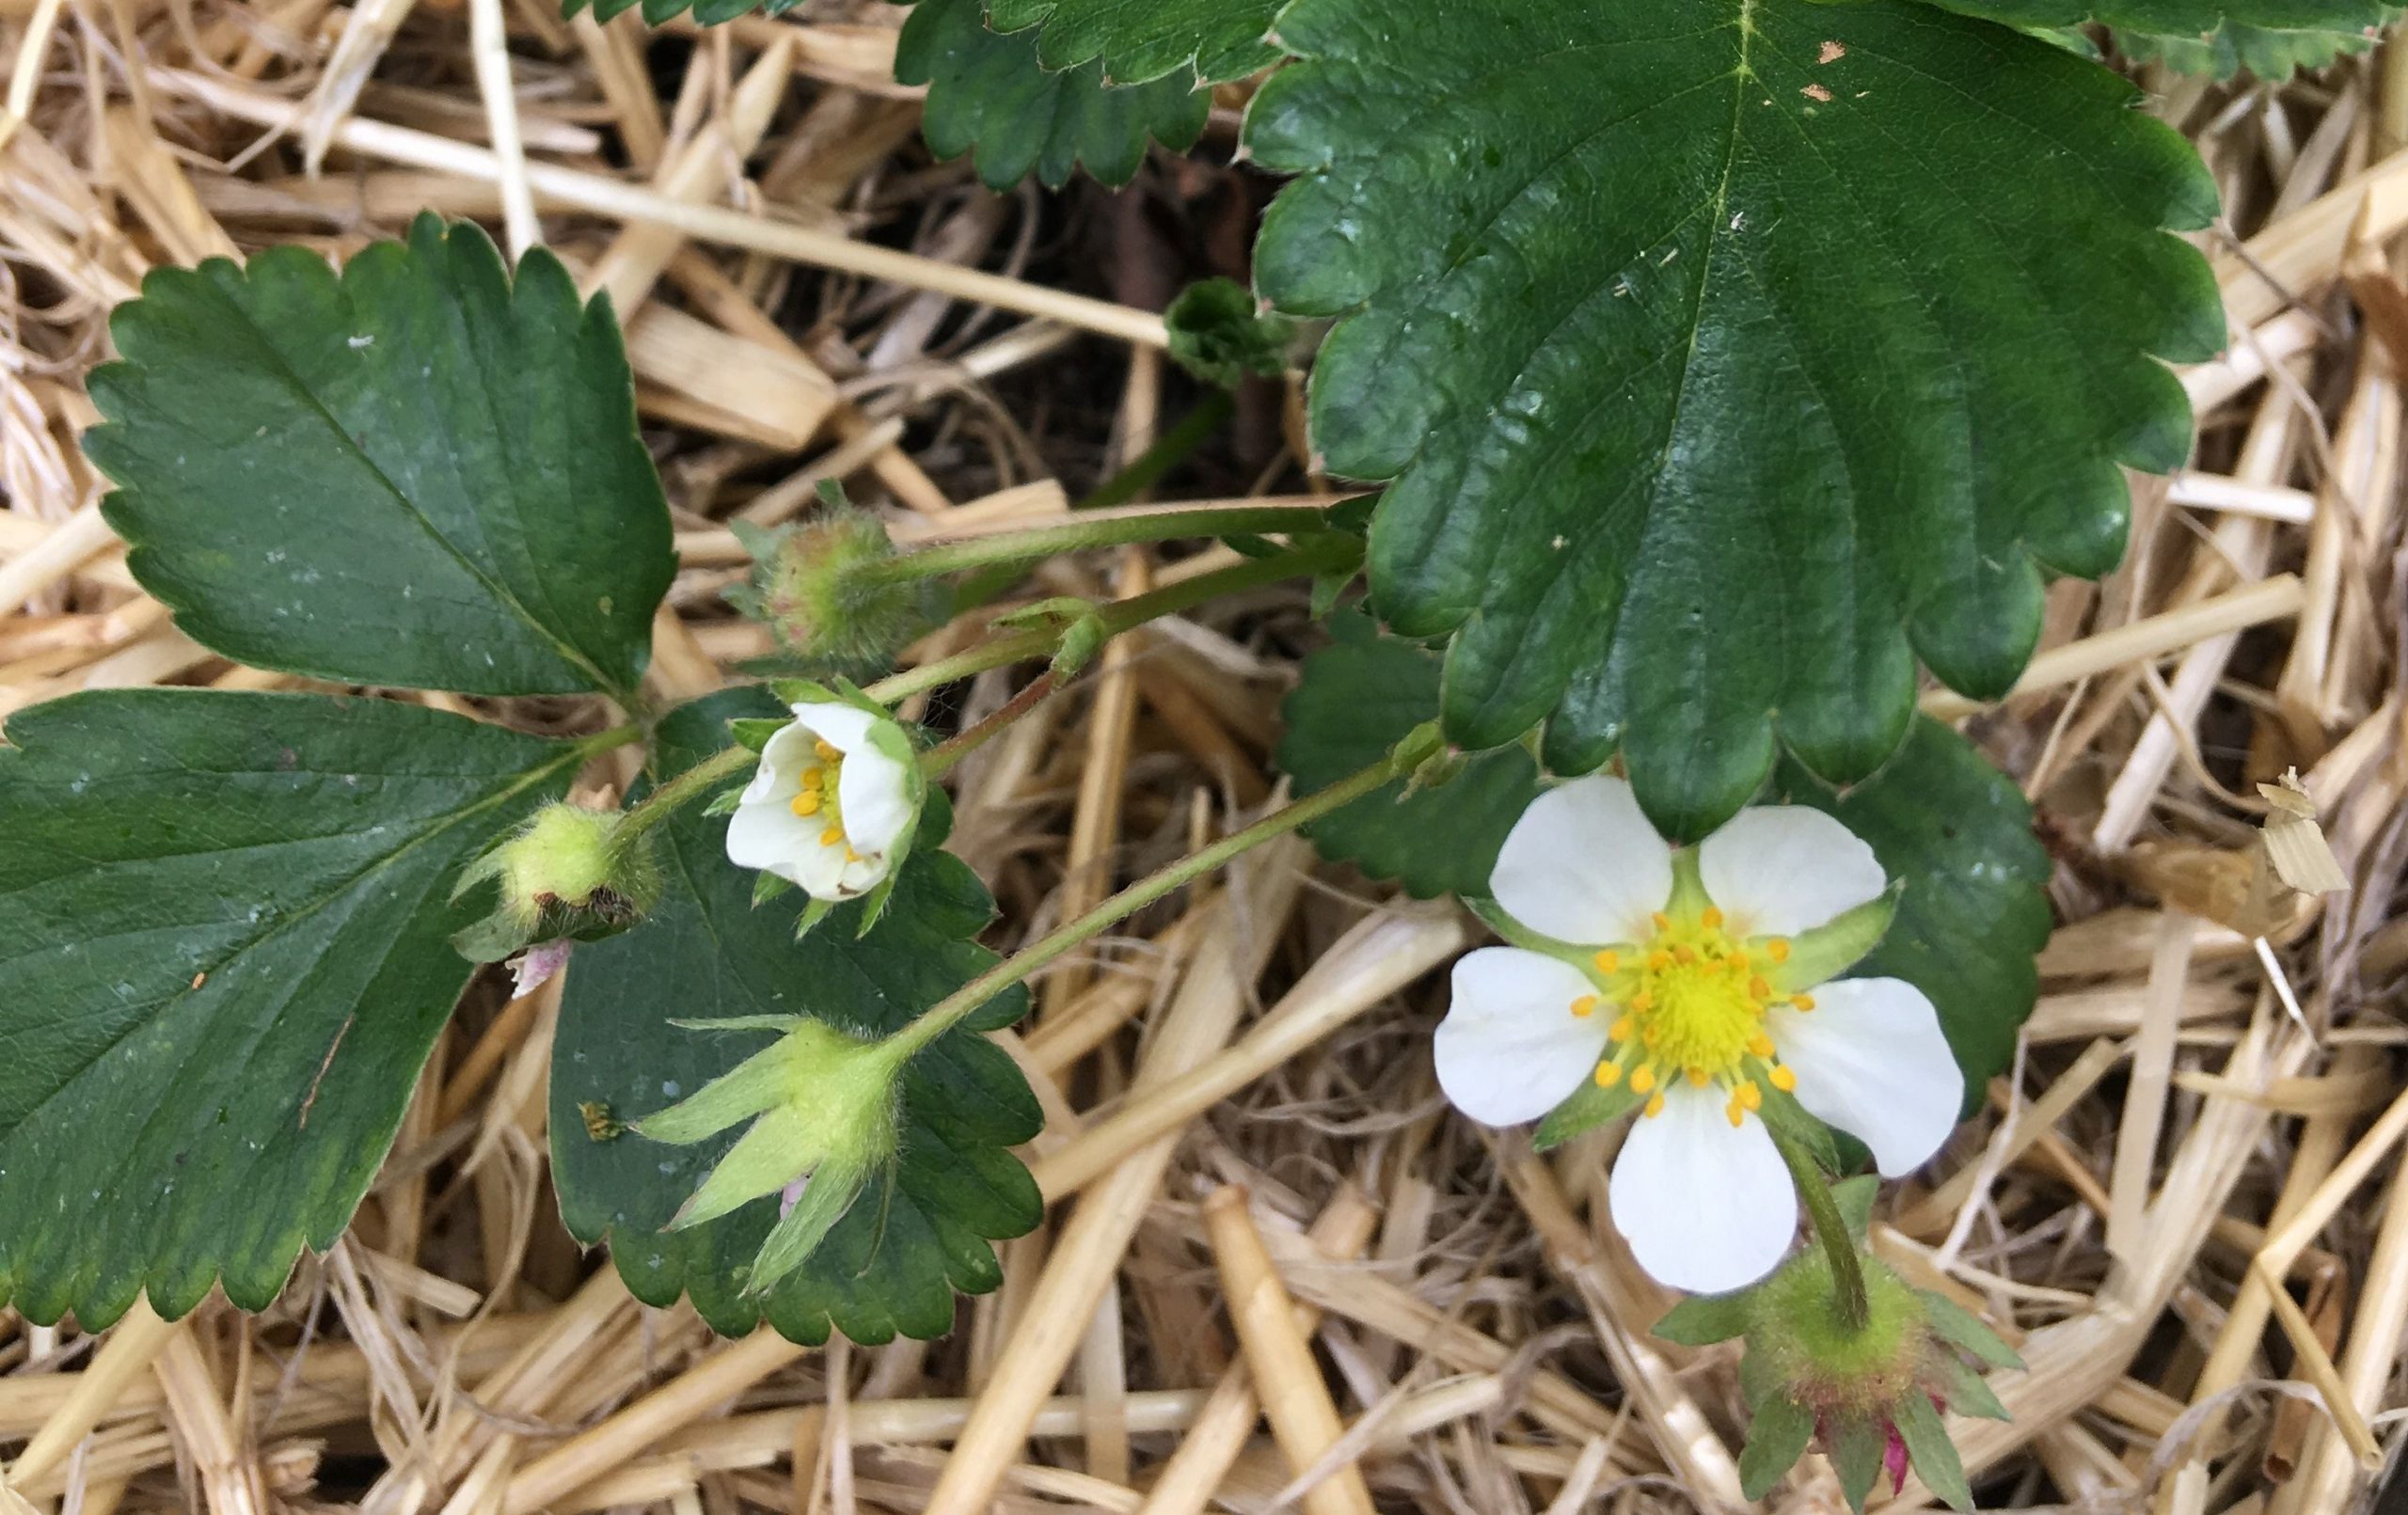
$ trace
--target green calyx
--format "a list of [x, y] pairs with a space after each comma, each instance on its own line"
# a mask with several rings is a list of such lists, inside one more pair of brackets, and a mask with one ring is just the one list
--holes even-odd
[[759, 1295], [802, 1264], [875, 1176], [888, 1168], [897, 1147], [899, 1074], [910, 1049], [893, 1039], [872, 1040], [814, 1019], [771, 1016], [671, 1022], [694, 1031], [781, 1030], [780, 1038], [679, 1103], [634, 1122], [633, 1130], [649, 1139], [673, 1144], [696, 1144], [749, 1121], [746, 1129], [669, 1223], [673, 1231], [699, 1225], [765, 1196], [784, 1193], [782, 1213], [752, 1264], [745, 1292]]
[[561, 939], [594, 941], [636, 923], [659, 898], [660, 875], [639, 829], [625, 826], [625, 813], [556, 801], [536, 813], [525, 825], [467, 867], [451, 895], [455, 902], [486, 879], [498, 882], [498, 898], [492, 912], [451, 938], [453, 948], [474, 962], [499, 961], [538, 943]]
[[1870, 1412], [1910, 1391], [1927, 1374], [1934, 1349], [1923, 1295], [1878, 1260], [1860, 1254], [1867, 1308], [1864, 1325], [1851, 1326], [1838, 1305], [1839, 1292], [1830, 1260], [1821, 1249], [1805, 1249], [1748, 1296], [1748, 1340], [1785, 1396], [1826, 1414]]
[[845, 671], [884, 667], [929, 620], [928, 586], [923, 581], [880, 571], [898, 557], [883, 525], [873, 515], [848, 504], [831, 486], [823, 509], [804, 523], [767, 529], [739, 523], [734, 530], [755, 562], [752, 579], [726, 592], [729, 602], [744, 614], [767, 624], [783, 650], [812, 664]]

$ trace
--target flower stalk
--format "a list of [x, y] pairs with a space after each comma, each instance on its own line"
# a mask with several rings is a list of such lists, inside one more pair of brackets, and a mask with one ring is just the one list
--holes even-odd
[[1786, 1132], [1774, 1128], [1769, 1134], [1789, 1169], [1815, 1237], [1828, 1260], [1835, 1286], [1834, 1304], [1841, 1322], [1851, 1331], [1863, 1331], [1870, 1321], [1870, 1309], [1866, 1285], [1853, 1239], [1818, 1166], [1798, 1142]]

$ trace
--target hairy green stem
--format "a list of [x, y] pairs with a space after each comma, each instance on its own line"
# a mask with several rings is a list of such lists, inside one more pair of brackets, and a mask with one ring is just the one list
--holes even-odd
[[923, 774], [930, 780], [940, 776], [1026, 714], [1065, 683], [1049, 670], [1018, 691], [1002, 706], [974, 725], [963, 730], [928, 750], [919, 760]]
[[740, 745], [727, 748], [657, 785], [638, 804], [626, 813], [620, 824], [624, 835], [636, 836], [665, 819], [678, 809], [758, 759], [751, 750]]
[[[1180, 613], [1220, 596], [1307, 575], [1335, 571], [1346, 566], [1360, 546], [1349, 538], [1331, 537], [1268, 558], [1248, 560], [1130, 598], [1098, 605], [1093, 613], [1106, 639], [1163, 616]], [[956, 655], [890, 676], [865, 687], [869, 697], [890, 705], [907, 697], [1012, 663], [1051, 655], [1062, 640], [1060, 628], [1033, 628], [1003, 634]]]
[[1233, 534], [1283, 533], [1323, 527], [1326, 513], [1311, 507], [1235, 505], [1186, 510], [1156, 510], [962, 539], [911, 551], [860, 567], [856, 572], [864, 579], [894, 581], [933, 577], [999, 564], [1026, 562], [1062, 553], [1098, 547]]
[[1097, 907], [971, 980], [890, 1038], [904, 1058], [914, 1054], [988, 1002], [1129, 916], [1257, 846], [1314, 821], [1407, 774], [1439, 750], [1442, 743], [1434, 724], [1412, 731], [1384, 757], [1347, 779], [1286, 806], [1226, 838], [1125, 888]]
[[1766, 1128], [1790, 1172], [1803, 1206], [1809, 1214], [1816, 1239], [1824, 1251], [1839, 1292], [1836, 1303], [1842, 1322], [1852, 1331], [1863, 1331], [1870, 1319], [1869, 1303], [1862, 1270], [1853, 1240], [1818, 1165], [1794, 1139], [1766, 1123]]

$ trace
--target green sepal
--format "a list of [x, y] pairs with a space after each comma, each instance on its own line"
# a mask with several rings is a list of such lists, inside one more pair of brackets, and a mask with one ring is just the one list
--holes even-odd
[[1768, 968], [1766, 976], [1780, 993], [1815, 986], [1839, 977], [1879, 945], [1896, 916], [1904, 884], [1893, 882], [1880, 897], [1853, 908], [1792, 939], [1788, 960]]
[[1770, 1129], [1800, 1144], [1823, 1173], [1839, 1173], [1844, 1165], [1831, 1128], [1805, 1110], [1793, 1095], [1766, 1085], [1761, 1085], [1764, 1102], [1758, 1113]]
[[1950, 1355], [1942, 1357], [1941, 1371], [1947, 1381], [1947, 1402], [1952, 1412], [2003, 1422], [2013, 1418], [2010, 1412], [1980, 1374], [1960, 1360]]
[[1533, 1136], [1533, 1146], [1543, 1152], [1628, 1113], [1641, 1102], [1641, 1097], [1630, 1088], [1626, 1080], [1610, 1088], [1598, 1086], [1592, 1078], [1542, 1119]]
[[1851, 1416], [1841, 1420], [1829, 1433], [1830, 1441], [1830, 1459], [1840, 1482], [1842, 1493], [1855, 1515], [1862, 1515], [1871, 1491], [1882, 1472], [1887, 1437], [1882, 1428], [1877, 1423]]
[[713, 796], [701, 808], [700, 813], [704, 817], [714, 818], [730, 815], [741, 806], [746, 785], [734, 784]]
[[823, 898], [814, 897], [808, 900], [797, 922], [794, 931], [795, 939], [800, 940], [817, 927], [837, 907], [838, 902]]
[[1993, 1366], [2020, 1369], [2025, 1365], [2020, 1355], [1977, 1317], [1941, 1294], [1925, 1292], [1924, 1299], [1931, 1330], [1943, 1340]]
[[755, 875], [752, 903], [756, 907], [774, 900], [797, 887], [790, 879], [762, 870]]
[[1805, 1452], [1815, 1429], [1812, 1412], [1784, 1396], [1771, 1395], [1756, 1407], [1738, 1462], [1743, 1495], [1756, 1501], [1769, 1492]]
[[731, 735], [736, 743], [757, 754], [765, 750], [769, 738], [791, 723], [790, 719], [753, 718], [741, 718], [728, 722]]
[[1861, 1251], [1869, 1246], [1869, 1229], [1873, 1207], [1878, 1195], [1880, 1181], [1877, 1176], [1866, 1174], [1842, 1179], [1831, 1186], [1830, 1192], [1850, 1238]]
[[1939, 1413], [1928, 1397], [1921, 1394], [1909, 1394], [1893, 1408], [1894, 1425], [1906, 1446], [1910, 1469], [1935, 1495], [1957, 1511], [1971, 1511], [1972, 1498], [1960, 1458]]
[[1703, 1347], [1745, 1335], [1750, 1324], [1750, 1313], [1745, 1291], [1727, 1294], [1691, 1296], [1675, 1304], [1653, 1325], [1652, 1334], [1677, 1345]]

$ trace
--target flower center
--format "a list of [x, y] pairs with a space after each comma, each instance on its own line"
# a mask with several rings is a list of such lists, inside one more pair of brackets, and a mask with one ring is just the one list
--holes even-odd
[[1608, 1054], [1595, 1067], [1596, 1083], [1610, 1088], [1627, 1078], [1633, 1092], [1646, 1097], [1644, 1114], [1654, 1116], [1664, 1107], [1663, 1084], [1677, 1077], [1699, 1088], [1715, 1083], [1729, 1092], [1725, 1113], [1735, 1127], [1763, 1104], [1760, 1079], [1785, 1092], [1795, 1087], [1795, 1074], [1781, 1063], [1766, 1024], [1768, 1010], [1782, 999], [1800, 1011], [1813, 1009], [1811, 996], [1779, 994], [1767, 975], [1789, 956], [1789, 942], [1777, 938], [1744, 943], [1728, 932], [1721, 910], [1712, 907], [1677, 920], [1660, 912], [1653, 917], [1654, 933], [1628, 962], [1616, 951], [1598, 952], [1592, 961], [1605, 993], [1574, 1002], [1572, 1014], [1586, 1017], [1608, 1002], [1620, 1010], [1609, 1028]]
[[818, 840], [822, 846], [846, 845], [847, 861], [859, 860], [849, 844], [842, 822], [839, 796], [843, 753], [827, 740], [815, 740], [815, 752], [819, 762], [801, 770], [798, 776], [798, 791], [790, 801], [790, 811], [800, 818], [820, 817], [826, 822]]

